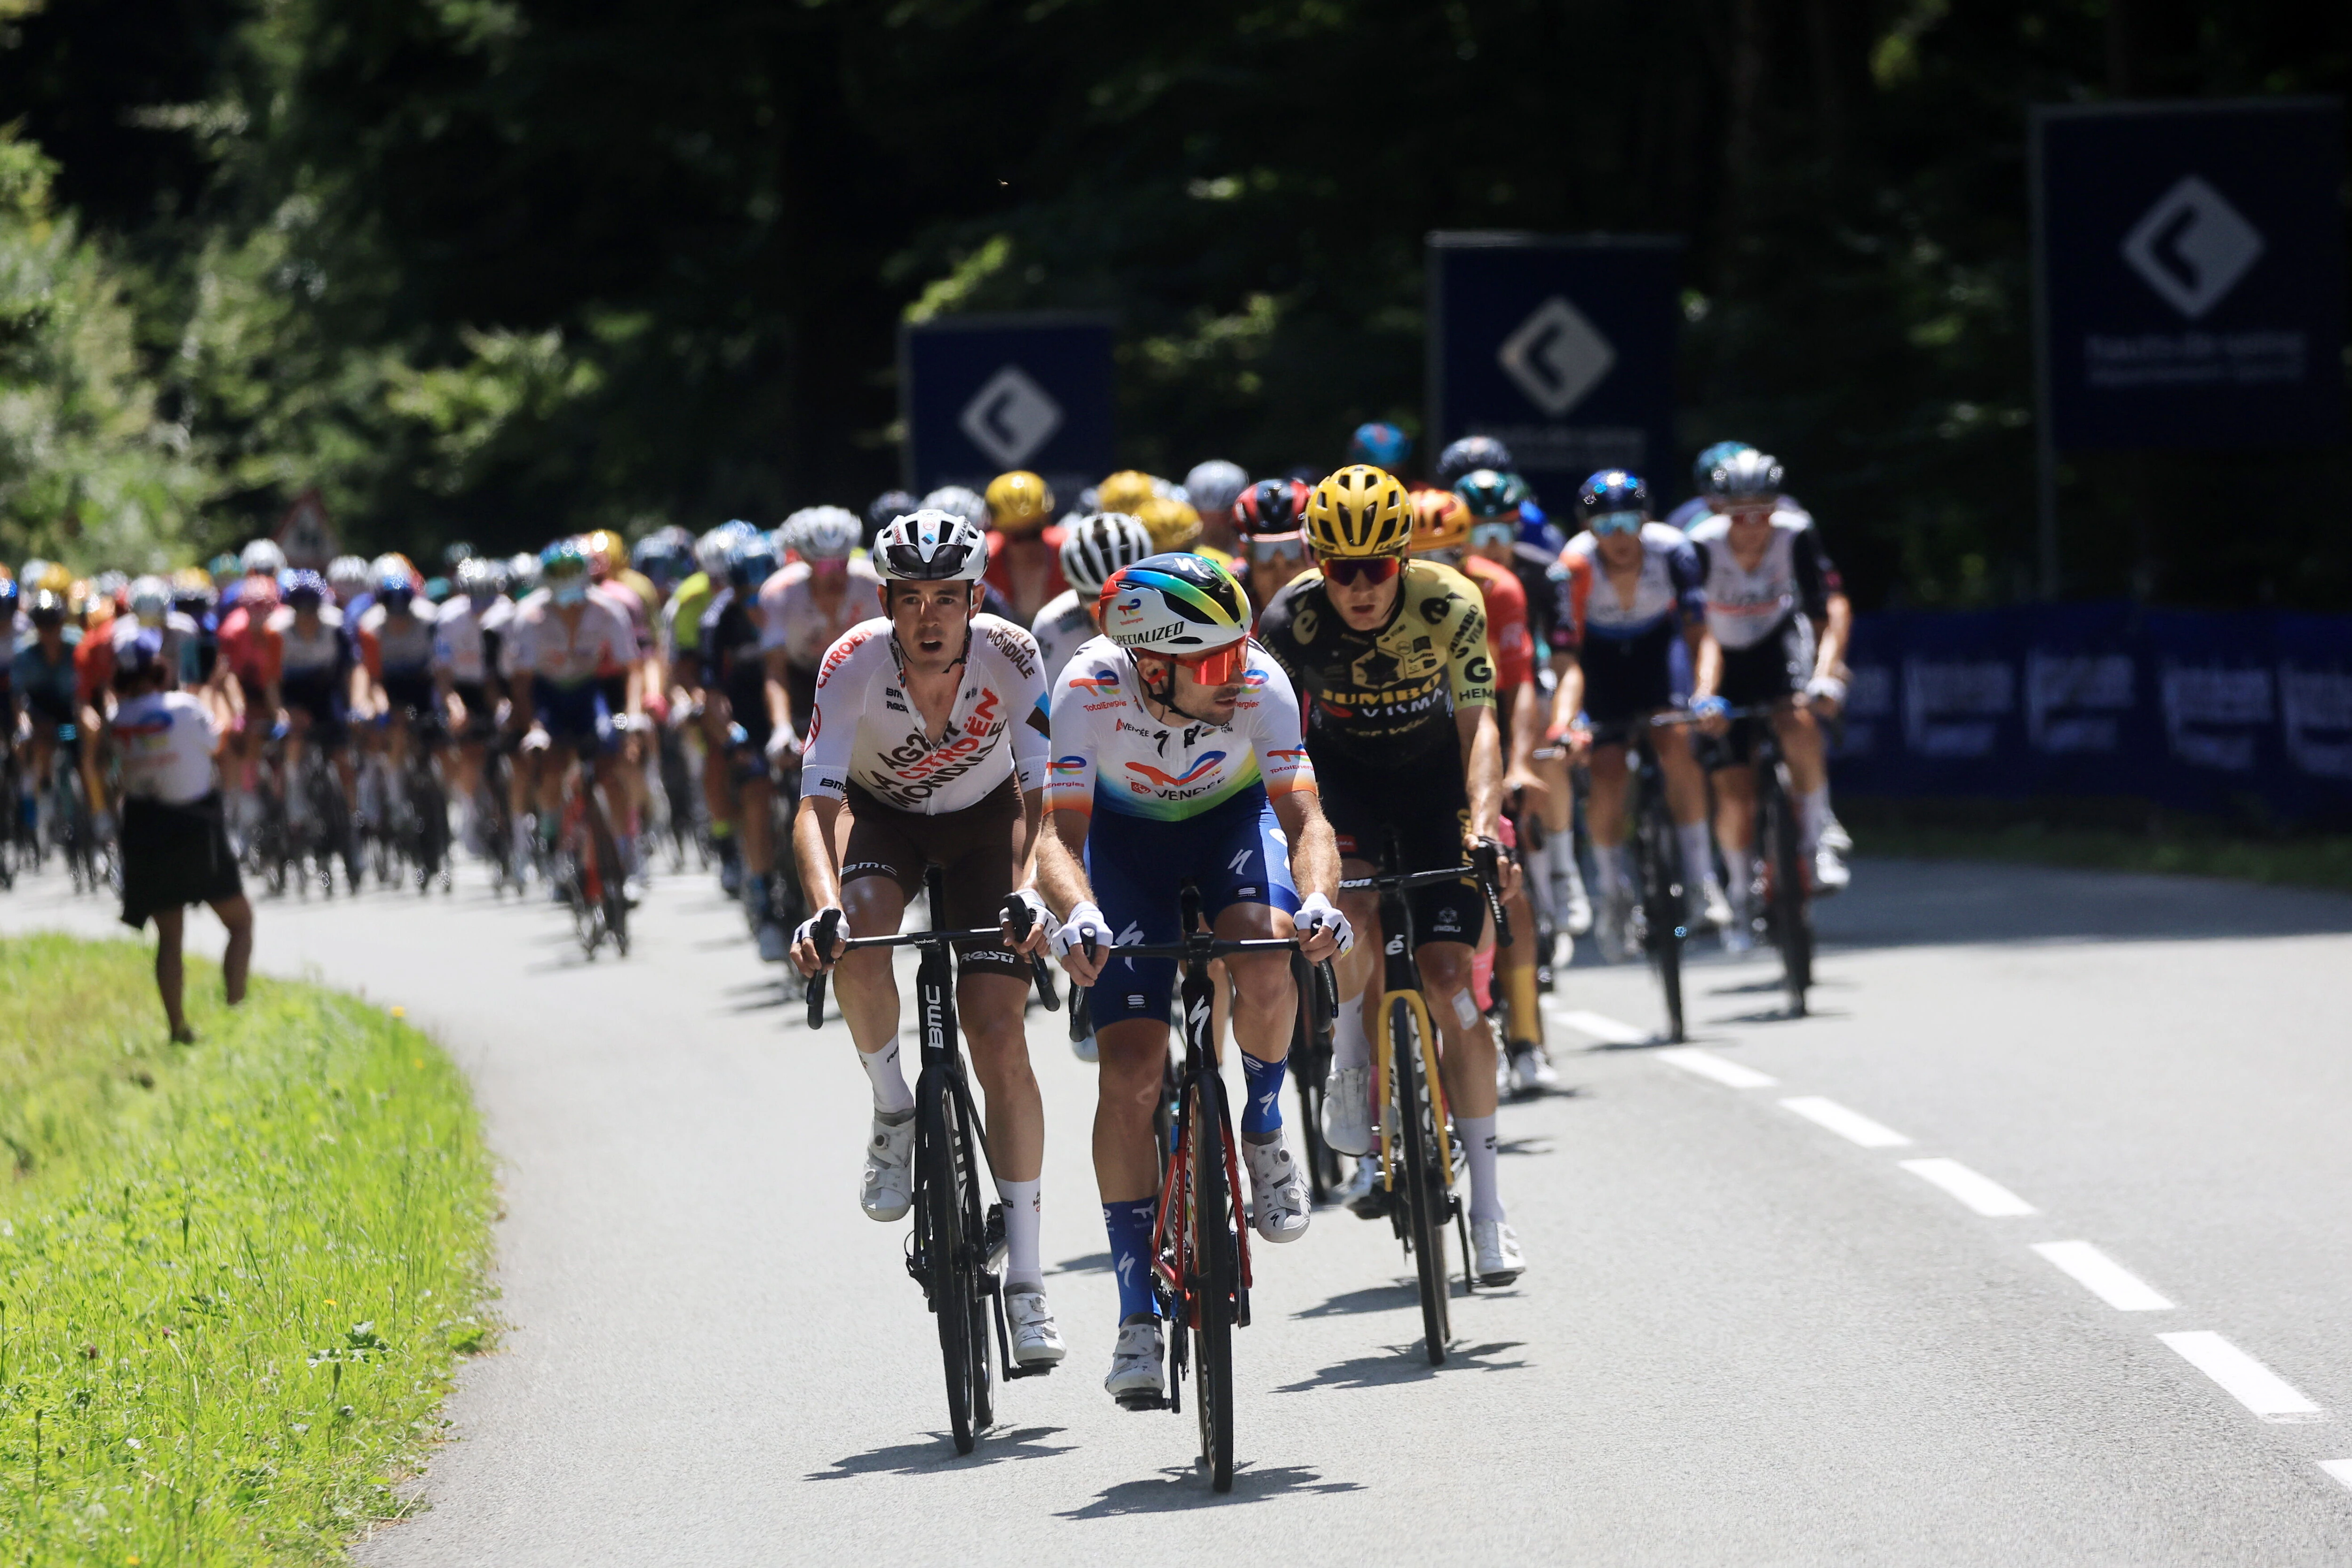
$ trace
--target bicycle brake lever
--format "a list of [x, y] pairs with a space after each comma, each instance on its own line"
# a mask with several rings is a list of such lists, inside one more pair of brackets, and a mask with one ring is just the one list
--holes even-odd
[[[806, 984], [807, 1026], [813, 1030], [822, 1027], [827, 968], [821, 966], [817, 972], [809, 977]], [[819, 915], [811, 938], [824, 966], [831, 963], [826, 954], [838, 934], [840, 915], [837, 910], [827, 910]]]

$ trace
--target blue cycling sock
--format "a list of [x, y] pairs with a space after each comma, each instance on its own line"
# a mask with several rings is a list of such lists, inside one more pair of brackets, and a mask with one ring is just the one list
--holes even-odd
[[1102, 1209], [1118, 1293], [1121, 1319], [1158, 1312], [1153, 1285], [1153, 1235], [1156, 1219], [1157, 1198], [1103, 1204]]
[[1244, 1052], [1241, 1054], [1248, 1098], [1241, 1121], [1241, 1131], [1246, 1136], [1255, 1137], [1278, 1131], [1283, 1124], [1279, 1100], [1286, 1074], [1286, 1060], [1266, 1062]]

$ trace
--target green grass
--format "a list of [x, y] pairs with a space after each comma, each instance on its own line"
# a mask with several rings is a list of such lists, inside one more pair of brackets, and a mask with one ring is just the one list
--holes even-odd
[[311, 985], [257, 980], [243, 1008], [221, 1006], [217, 970], [191, 961], [187, 983], [197, 1046], [167, 1045], [145, 946], [46, 937], [0, 942], [0, 1565], [331, 1563], [369, 1522], [401, 1511], [389, 1485], [413, 1468], [440, 1430], [435, 1413], [458, 1358], [484, 1345], [480, 1300], [493, 1201], [489, 1165], [470, 1098], [455, 1067], [425, 1037], [374, 1007]]
[[2146, 821], [2131, 826], [2095, 822], [2053, 822], [2033, 815], [2002, 822], [1988, 811], [1869, 801], [1840, 802], [1838, 808], [1860, 855], [2021, 862], [2092, 868], [2226, 878], [2268, 884], [2352, 891], [2352, 834], [2284, 835], [2236, 830], [2207, 822], [2144, 813]]

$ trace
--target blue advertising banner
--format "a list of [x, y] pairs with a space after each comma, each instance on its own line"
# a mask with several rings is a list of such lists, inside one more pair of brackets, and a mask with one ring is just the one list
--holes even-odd
[[919, 494], [949, 483], [981, 489], [995, 475], [1014, 468], [1037, 470], [1062, 494], [1069, 497], [1111, 470], [1114, 463], [1112, 325], [1108, 316], [1058, 315], [954, 315], [901, 328], [900, 386], [906, 483]]
[[2057, 448], [2226, 448], [2330, 444], [2344, 438], [2345, 230], [2342, 104], [2336, 100], [2278, 99], [2233, 101], [2037, 107], [2032, 117], [2033, 197], [2042, 322], [2042, 360], [2051, 437]]
[[2262, 612], [2218, 614], [2150, 610], [2119, 603], [1940, 614], [1895, 613], [1858, 616], [1847, 662], [1853, 673], [1843, 735], [1833, 758], [1838, 787], [1864, 795], [1958, 797], [2108, 796], [2147, 799], [2186, 810], [2236, 816], [2253, 801], [2275, 817], [2308, 822], [2352, 823], [2352, 617]]
[[1432, 453], [1464, 435], [1486, 434], [1503, 439], [1538, 494], [1553, 510], [1567, 505], [1590, 472], [1615, 466], [1644, 474], [1661, 495], [1665, 470], [1679, 468], [1674, 438], [1680, 240], [1666, 238], [1440, 232], [1428, 236], [1427, 448]]

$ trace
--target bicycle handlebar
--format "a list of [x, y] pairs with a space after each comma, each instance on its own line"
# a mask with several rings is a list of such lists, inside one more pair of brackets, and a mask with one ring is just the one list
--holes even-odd
[[1379, 873], [1368, 878], [1342, 880], [1341, 889], [1405, 890], [1469, 879], [1477, 880], [1496, 924], [1497, 947], [1507, 947], [1512, 942], [1507, 916], [1499, 893], [1499, 868], [1500, 845], [1486, 840], [1472, 852], [1471, 859], [1460, 867], [1409, 873]]
[[[1005, 934], [998, 928], [978, 928], [964, 930], [946, 930], [851, 939], [842, 942], [843, 952], [863, 949], [906, 947], [952, 946], [957, 943], [1002, 942]], [[812, 1030], [822, 1026], [826, 975], [835, 959], [829, 957], [817, 973], [807, 978], [807, 1025]], [[820, 915], [811, 938], [821, 954], [839, 937], [841, 911], [828, 909]], [[1032, 955], [1033, 973], [1043, 1003], [1050, 1011], [1059, 1008], [1059, 998], [1042, 956]], [[1027, 906], [1008, 899], [1007, 920], [1014, 928], [1014, 942], [1024, 940], [1032, 922]]]

